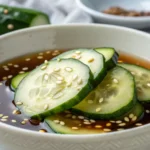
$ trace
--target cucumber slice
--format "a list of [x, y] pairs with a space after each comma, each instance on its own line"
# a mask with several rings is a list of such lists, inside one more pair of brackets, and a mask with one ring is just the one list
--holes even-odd
[[22, 8], [12, 7], [4, 5], [0, 5], [0, 34], [3, 34], [12, 31], [28, 27], [33, 26], [47, 24], [51, 23], [49, 21], [49, 20], [48, 16], [44, 13], [35, 10]]
[[100, 48], [95, 48], [96, 51], [102, 54], [105, 58], [106, 65], [108, 69], [110, 69], [116, 66], [116, 65], [118, 61], [119, 55], [114, 48], [104, 47]]
[[30, 72], [25, 72], [27, 73], [19, 74], [16, 76], [12, 78], [11, 82], [11, 86], [12, 90], [14, 90], [15, 91], [18, 86], [25, 76], [26, 77], [29, 73]]
[[116, 67], [111, 70], [108, 73], [102, 82], [97, 86], [95, 90], [94, 90], [82, 101], [79, 104], [72, 108], [72, 110], [76, 113], [84, 114], [84, 116], [95, 119], [114, 119], [124, 114], [130, 110], [135, 105], [136, 101], [135, 84], [134, 79], [130, 72], [125, 69], [121, 67]]
[[53, 60], [48, 63], [45, 63], [35, 69], [28, 74], [22, 81], [19, 85], [16, 91], [15, 96], [15, 103], [18, 108], [25, 114], [30, 117], [42, 120], [44, 118], [49, 115], [64, 111], [65, 110], [70, 108], [78, 103], [84, 98], [86, 97], [88, 93], [92, 90], [93, 86], [92, 87], [93, 77], [90, 70], [88, 66], [77, 60], [73, 59], [60, 60], [62, 61]]
[[150, 103], [150, 70], [136, 65], [130, 64], [121, 63], [118, 65], [130, 71], [135, 78], [137, 93], [138, 100], [141, 102], [146, 102]]
[[45, 121], [54, 132], [64, 134], [97, 134], [104, 133], [104, 131], [100, 128], [89, 128], [89, 126], [87, 125], [83, 125], [83, 120], [78, 118], [78, 117], [73, 119], [70, 117], [68, 116], [71, 115], [72, 117], [72, 114], [67, 114], [64, 112], [59, 114], [53, 115], [51, 116], [46, 118]]
[[76, 50], [71, 50], [61, 54], [54, 58], [54, 59], [63, 58], [72, 58], [80, 60], [82, 62], [88, 66], [91, 70], [93, 74], [95, 82], [96, 85], [100, 83], [103, 79], [105, 77], [106, 73], [105, 61], [103, 55], [100, 54], [92, 49], [74, 49]]

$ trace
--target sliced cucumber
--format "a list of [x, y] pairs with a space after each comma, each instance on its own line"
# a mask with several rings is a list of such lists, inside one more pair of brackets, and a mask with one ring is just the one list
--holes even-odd
[[136, 101], [135, 85], [133, 75], [132, 77], [131, 73], [121, 67], [116, 67], [111, 70], [108, 73], [102, 82], [97, 86], [95, 90], [94, 90], [82, 101], [72, 109], [75, 113], [85, 114], [83, 115], [85, 116], [96, 119], [114, 119], [124, 114], [130, 110], [135, 105]]
[[138, 101], [135, 106], [128, 112], [124, 115], [120, 117], [117, 118], [117, 120], [120, 120], [128, 122], [131, 124], [132, 124], [138, 121], [143, 117], [144, 113], [144, 108]]
[[15, 91], [18, 86], [25, 76], [26, 77], [28, 74], [28, 72], [25, 73], [16, 75], [16, 76], [12, 78], [11, 82], [11, 86], [12, 90], [14, 90]]
[[77, 117], [73, 119], [70, 117], [68, 116], [71, 115], [72, 117], [72, 114], [67, 114], [63, 112], [64, 113], [57, 114], [49, 117], [45, 119], [45, 121], [54, 132], [64, 134], [97, 134], [104, 133], [103, 129], [99, 128], [89, 128], [90, 125], [84, 125], [83, 123], [83, 119], [80, 119]]
[[44, 13], [35, 10], [22, 8], [12, 7], [4, 5], [0, 5], [0, 34], [2, 34], [19, 29], [25, 28], [27, 27], [40, 25], [47, 24], [51, 23], [49, 21], [49, 20], [48, 16]]
[[105, 62], [103, 55], [100, 54], [92, 49], [74, 49], [76, 50], [71, 50], [61, 54], [61, 55], [58, 56], [53, 59], [64, 58], [72, 58], [77, 59], [84, 63], [84, 64], [88, 65], [91, 70], [93, 74], [96, 85], [100, 83], [98, 82], [101, 82], [105, 76], [106, 75], [106, 71]]
[[130, 64], [121, 63], [118, 65], [130, 71], [135, 78], [137, 92], [138, 100], [141, 102], [150, 102], [150, 70], [136, 65]]
[[105, 58], [106, 65], [108, 69], [110, 69], [116, 66], [116, 63], [117, 65], [119, 55], [114, 48], [103, 47], [101, 48], [96, 48], [95, 50], [103, 55]]
[[22, 81], [19, 85], [16, 91], [15, 96], [15, 103], [20, 110], [25, 114], [33, 118], [43, 119], [47, 116], [63, 111], [70, 108], [78, 103], [84, 98], [86, 97], [88, 93], [92, 90], [93, 86], [92, 87], [93, 77], [90, 70], [88, 66], [77, 60], [73, 59], [60, 60], [62, 61], [53, 60], [48, 63], [43, 64], [29, 73]]

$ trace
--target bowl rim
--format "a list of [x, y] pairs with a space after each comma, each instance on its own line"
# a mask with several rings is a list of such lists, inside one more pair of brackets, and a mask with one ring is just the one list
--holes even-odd
[[122, 16], [112, 15], [103, 13], [99, 11], [96, 11], [96, 10], [86, 6], [82, 1], [83, 0], [76, 0], [77, 5], [83, 10], [88, 13], [96, 17], [108, 19], [111, 21], [119, 21], [128, 22], [126, 21], [131, 22], [139, 22], [150, 21], [150, 16], [133, 17], [129, 16], [124, 16], [126, 17]]
[[[39, 132], [26, 129], [20, 128], [10, 125], [6, 124], [7, 123], [0, 122], [0, 130], [3, 130], [14, 134], [17, 133], [18, 133], [23, 136], [31, 136], [37, 138], [41, 138], [46, 139], [48, 138], [54, 140], [67, 142], [78, 143], [83, 143], [95, 142], [96, 140], [101, 141], [103, 141], [118, 137], [126, 138], [128, 136], [134, 136], [145, 133], [143, 131], [147, 132], [148, 128], [150, 131], [150, 124], [147, 124], [143, 126], [132, 128], [126, 130], [113, 132], [100, 134], [87, 134], [89, 135], [85, 134], [78, 135], [70, 134], [64, 135], [66, 134], [57, 134], [53, 133], [43, 134], [39, 133]], [[150, 39], [150, 34], [146, 33], [142, 31], [139, 31], [135, 29], [131, 29], [126, 27], [122, 27], [114, 25], [98, 24], [70, 24], [66, 25], [45, 25], [37, 27], [33, 27], [19, 30], [5, 34], [0, 36], [0, 40], [7, 40], [7, 38], [15, 37], [16, 35], [21, 34], [28, 33], [32, 31], [37, 32], [42, 30], [46, 30], [52, 28], [56, 29], [59, 28], [68, 28], [93, 27], [103, 28], [116, 29], [122, 31], [128, 32], [132, 32], [133, 34], [137, 34], [145, 37]], [[134, 134], [134, 135], [132, 134], [133, 132]]]

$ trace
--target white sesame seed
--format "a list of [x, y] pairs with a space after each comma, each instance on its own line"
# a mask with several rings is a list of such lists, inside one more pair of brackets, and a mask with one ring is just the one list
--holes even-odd
[[7, 27], [10, 31], [11, 30], [14, 28], [14, 25], [12, 24], [8, 24]]
[[96, 107], [96, 112], [98, 112], [102, 109], [99, 107], [97, 109]]
[[102, 98], [101, 98], [99, 99], [99, 103], [101, 103], [105, 100]]
[[11, 120], [12, 123], [16, 123], [18, 121], [14, 120]]
[[6, 71], [8, 71], [10, 69], [7, 67], [3, 69]]
[[54, 71], [56, 72], [60, 71], [60, 68], [55, 68]]
[[43, 65], [41, 68], [41, 70], [45, 70], [47, 67], [47, 65]]
[[72, 127], [73, 130], [78, 130], [80, 128], [76, 127]]
[[18, 68], [20, 66], [16, 64], [16, 65], [13, 66], [16, 68]]
[[88, 119], [84, 119], [84, 122], [89, 122], [89, 120]]
[[24, 68], [21, 69], [25, 71], [28, 70], [28, 67], [24, 67]]
[[3, 77], [3, 80], [7, 80], [7, 77]]
[[100, 125], [95, 125], [95, 128], [102, 128], [102, 126]]
[[77, 118], [74, 114], [72, 117], [72, 119], [76, 119]]
[[65, 124], [65, 122], [61, 121], [60, 120], [60, 125], [64, 126]]
[[24, 74], [25, 72], [24, 71], [20, 71], [19, 74]]
[[22, 121], [21, 124], [24, 125], [26, 124], [26, 121]]
[[69, 114], [68, 114], [64, 117], [69, 118], [73, 115]]
[[49, 75], [47, 74], [44, 75], [44, 80], [48, 81], [49, 77]]
[[136, 121], [137, 120], [137, 116], [134, 116], [132, 119], [132, 121]]
[[81, 51], [77, 51], [74, 53], [78, 54], [81, 54]]
[[92, 123], [88, 122], [82, 122], [86, 125], [90, 125]]
[[1, 67], [6, 68], [8, 67], [5, 65]]
[[3, 13], [6, 14], [8, 14], [8, 10], [6, 9], [4, 9]]
[[0, 81], [0, 86], [3, 85]]
[[130, 114], [129, 117], [131, 120], [134, 116], [134, 114]]
[[12, 75], [8, 75], [8, 77], [9, 79], [13, 77]]
[[58, 85], [63, 83], [63, 82], [58, 80], [57, 82], [56, 80], [56, 84], [58, 84]]
[[16, 105], [20, 106], [18, 105], [23, 105], [23, 102], [16, 102]]
[[3, 117], [3, 114], [0, 114], [0, 118]]
[[150, 87], [150, 83], [147, 83], [147, 86]]
[[68, 114], [69, 112], [69, 114], [72, 113], [68, 110], [65, 110], [67, 111], [63, 111]]
[[125, 126], [127, 124], [125, 123], [122, 123], [118, 124], [118, 126]]
[[144, 124], [140, 123], [137, 123], [134, 125], [138, 126], [142, 126]]
[[112, 125], [111, 123], [107, 123], [106, 126], [108, 127]]
[[30, 61], [32, 59], [30, 58], [26, 58], [25, 61]]
[[52, 52], [50, 51], [46, 51], [46, 54], [50, 54]]
[[38, 55], [43, 55], [43, 53], [39, 53]]
[[1, 119], [1, 121], [6, 122], [8, 120], [6, 119]]
[[113, 79], [114, 84], [115, 83], [118, 83], [118, 80], [117, 79]]
[[86, 101], [89, 103], [87, 104], [90, 104], [95, 103], [93, 102], [95, 101], [91, 100]]
[[128, 117], [124, 117], [124, 121], [129, 122], [130, 121]]
[[58, 120], [54, 120], [53, 122], [58, 124], [59, 123], [61, 122]]
[[119, 128], [116, 130], [120, 131], [124, 130], [124, 128]]
[[104, 128], [103, 131], [106, 132], [110, 132], [111, 130], [112, 129]]
[[90, 119], [91, 124], [92, 123], [95, 123], [96, 121], [92, 119]]
[[72, 75], [74, 76], [72, 77], [74, 81], [78, 78], [78, 75], [74, 74], [76, 75]]
[[72, 68], [68, 67], [67, 67], [64, 69], [68, 72], [72, 72]]
[[50, 107], [49, 106], [47, 103], [44, 107], [44, 110], [46, 110]]
[[87, 61], [90, 63], [94, 61], [94, 58], [91, 58]]
[[79, 119], [84, 119], [84, 116], [78, 116]]
[[149, 114], [150, 112], [150, 110], [146, 110], [145, 112]]
[[115, 123], [117, 121], [110, 120], [111, 123]]
[[80, 78], [77, 82], [79, 85], [82, 84], [82, 79]]
[[43, 56], [37, 56], [37, 59], [43, 59]]
[[119, 120], [115, 122], [118, 124], [123, 123], [121, 122], [123, 121]]
[[2, 119], [8, 119], [10, 117], [6, 116], [3, 116]]

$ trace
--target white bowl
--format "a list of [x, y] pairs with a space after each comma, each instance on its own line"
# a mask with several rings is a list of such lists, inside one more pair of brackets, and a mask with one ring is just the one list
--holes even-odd
[[96, 22], [104, 23], [117, 25], [129, 27], [140, 29], [149, 28], [150, 26], [150, 16], [140, 17], [128, 17], [111, 15], [103, 13], [101, 12], [104, 10], [109, 8], [113, 6], [118, 6], [124, 8], [128, 10], [145, 11], [150, 11], [150, 1], [148, 0], [123, 0], [125, 1], [119, 0], [77, 0], [77, 3], [80, 8], [89, 14], [94, 18]]
[[[142, 32], [126, 28], [119, 27], [115, 26], [103, 25], [94, 25], [75, 25], [53, 26], [44, 26], [26, 29], [10, 33], [6, 35], [0, 36], [0, 62], [4, 61], [11, 58], [33, 52], [42, 51], [50, 49], [63, 49], [87, 47], [103, 47], [107, 46], [116, 48], [116, 49], [136, 55], [148, 60], [150, 59], [149, 51], [150, 47], [150, 35]], [[38, 132], [22, 129], [5, 124], [0, 122], [0, 148], [2, 145], [3, 149], [1, 150], [92, 150], [90, 149], [97, 150], [148, 150], [150, 145], [149, 143], [150, 135], [150, 125], [147, 125], [128, 130], [109, 133], [96, 135], [63, 135], [51, 133], [43, 134]]]

